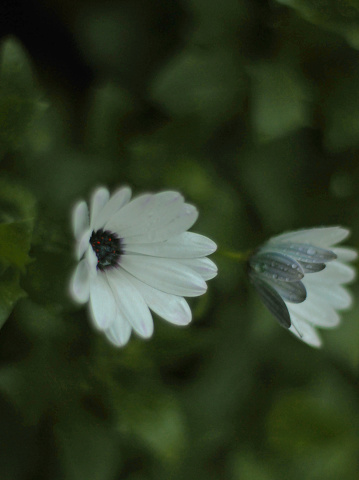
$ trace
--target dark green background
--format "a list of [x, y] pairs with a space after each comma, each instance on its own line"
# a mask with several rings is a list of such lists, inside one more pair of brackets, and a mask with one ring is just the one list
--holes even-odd
[[125, 349], [114, 349], [88, 322], [86, 309], [75, 306], [68, 297], [68, 283], [74, 264], [70, 218], [72, 205], [102, 183], [112, 189], [127, 183], [135, 193], [173, 189], [181, 191], [201, 212], [193, 230], [213, 238], [222, 249], [245, 250], [256, 246], [275, 233], [312, 226], [338, 224], [352, 228], [351, 245], [359, 246], [359, 4], [353, 0], [222, 0], [26, 1], [14, 0], [1, 9], [0, 124], [0, 323], [0, 480], [166, 480], [201, 479], [256, 480], [354, 480], [358, 478], [359, 424], [359, 304], [345, 314], [339, 329], [323, 332], [324, 349], [315, 351], [278, 326], [246, 280], [244, 266], [217, 254], [212, 257], [220, 269], [205, 296], [190, 301], [195, 318], [188, 328], [177, 328], [156, 317], [154, 337], [148, 341], [133, 338]]

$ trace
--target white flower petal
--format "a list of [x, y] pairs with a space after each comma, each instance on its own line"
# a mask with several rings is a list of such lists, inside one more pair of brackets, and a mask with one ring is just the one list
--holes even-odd
[[337, 256], [338, 260], [342, 262], [350, 262], [354, 260], [358, 257], [358, 253], [356, 250], [349, 248], [340, 247], [336, 247], [331, 249]]
[[79, 201], [75, 206], [73, 210], [72, 220], [73, 228], [74, 235], [76, 239], [79, 239], [87, 228], [89, 227], [89, 214], [87, 204], [83, 201]]
[[348, 291], [344, 288], [338, 284], [336, 285], [331, 285], [329, 289], [327, 285], [318, 283], [311, 283], [308, 288], [310, 292], [311, 296], [320, 297], [324, 301], [333, 306], [336, 310], [341, 310], [349, 308], [352, 304], [352, 298]]
[[340, 317], [332, 306], [309, 292], [307, 298], [304, 302], [297, 304], [286, 302], [287, 307], [290, 313], [291, 319], [293, 314], [298, 318], [300, 318], [310, 323], [310, 324], [324, 328], [332, 328], [337, 326], [340, 322]]
[[[122, 238], [130, 237], [148, 233], [149, 232], [155, 232], [172, 221], [182, 210], [184, 201], [182, 196], [176, 192], [168, 191], [153, 195], [146, 199], [139, 201], [141, 197], [132, 201], [117, 214], [114, 218], [110, 220], [109, 225], [120, 234]], [[140, 204], [141, 210], [136, 212]]]
[[183, 297], [169, 294], [161, 291], [146, 284], [137, 279], [125, 271], [123, 273], [140, 293], [151, 310], [164, 319], [174, 324], [182, 326], [187, 325], [191, 322], [192, 314], [187, 302]]
[[98, 187], [100, 188], [96, 189], [91, 198], [91, 205], [90, 209], [91, 213], [91, 220], [90, 225], [93, 230], [93, 226], [97, 221], [100, 213], [106, 204], [109, 200], [109, 192], [106, 188], [102, 187]]
[[87, 250], [85, 254], [85, 258], [86, 258], [89, 265], [90, 273], [92, 277], [95, 277], [97, 274], [97, 265], [98, 261], [96, 255], [93, 250], [91, 246], [89, 245]]
[[109, 200], [98, 214], [97, 217], [93, 223], [93, 228], [95, 231], [99, 229], [104, 227], [111, 218], [122, 208], [130, 201], [131, 197], [131, 189], [127, 187], [123, 187], [114, 193]]
[[70, 292], [74, 300], [80, 303], [85, 303], [89, 300], [90, 290], [90, 277], [89, 266], [87, 260], [83, 259], [77, 266], [71, 280], [70, 285]]
[[136, 332], [142, 337], [147, 338], [151, 337], [153, 332], [153, 320], [150, 312], [143, 298], [136, 288], [131, 284], [120, 269], [115, 270], [114, 269], [106, 271], [106, 275], [110, 284], [114, 295], [116, 299], [117, 306], [121, 315], [128, 321]]
[[154, 195], [152, 194], [142, 194], [131, 201], [113, 216], [108, 221], [105, 226], [107, 230], [117, 232], [122, 239], [124, 236], [124, 230], [127, 228], [131, 228], [132, 225], [136, 225], [138, 221], [142, 220], [150, 209], [152, 204]]
[[309, 286], [311, 284], [316, 283], [330, 285], [336, 284], [347, 283], [352, 281], [355, 277], [355, 269], [348, 265], [342, 263], [338, 261], [334, 261], [327, 264], [324, 270], [313, 274], [309, 274], [305, 276], [305, 284]]
[[126, 253], [137, 253], [159, 257], [176, 258], [193, 258], [204, 257], [213, 253], [217, 249], [217, 245], [210, 239], [202, 235], [190, 232], [185, 232], [161, 242], [141, 244], [140, 243], [136, 244], [129, 243], [128, 245], [124, 244], [124, 249]]
[[321, 339], [316, 330], [312, 326], [296, 317], [295, 315], [291, 315], [292, 325], [289, 329], [291, 332], [303, 341], [311, 346], [319, 348], [322, 344]]
[[108, 339], [115, 345], [121, 347], [127, 344], [131, 335], [132, 327], [122, 314], [118, 310], [115, 320], [107, 330], [104, 331]]
[[115, 300], [109, 284], [105, 276], [102, 272], [98, 272], [96, 276], [91, 279], [90, 292], [90, 310], [93, 321], [96, 327], [101, 330], [107, 329], [115, 320], [117, 313], [117, 309]]
[[125, 255], [121, 257], [120, 263], [121, 267], [145, 283], [164, 292], [182, 296], [196, 296], [201, 295], [207, 290], [207, 286], [201, 276], [193, 270], [175, 260], [164, 258], [135, 255]]
[[87, 229], [82, 235], [78, 242], [76, 246], [76, 257], [79, 261], [89, 247], [89, 242], [91, 235], [92, 230], [91, 229]]
[[345, 239], [349, 235], [350, 230], [337, 226], [335, 227], [325, 227], [308, 229], [290, 232], [274, 237], [269, 240], [269, 243], [294, 242], [299, 243], [303, 243], [324, 248], [329, 247], [338, 243]]
[[178, 259], [177, 261], [183, 265], [187, 266], [199, 274], [203, 279], [203, 280], [207, 281], [213, 278], [217, 275], [218, 271], [217, 267], [211, 259], [205, 258], [196, 258], [194, 259]]
[[150, 230], [138, 235], [127, 237], [125, 234], [124, 240], [126, 244], [145, 243], [152, 243], [167, 240], [182, 233], [192, 227], [198, 217], [198, 211], [194, 206], [187, 204], [183, 204], [177, 215], [168, 223], [154, 230]]

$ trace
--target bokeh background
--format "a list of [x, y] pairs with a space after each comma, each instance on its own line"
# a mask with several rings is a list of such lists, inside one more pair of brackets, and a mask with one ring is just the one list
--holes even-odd
[[195, 318], [189, 327], [177, 328], [156, 317], [154, 337], [148, 342], [134, 337], [125, 349], [116, 349], [91, 327], [85, 309], [73, 304], [68, 296], [68, 281], [74, 266], [70, 213], [75, 200], [88, 197], [95, 186], [103, 184], [113, 189], [125, 183], [138, 192], [176, 189], [200, 209], [200, 218], [193, 230], [213, 238], [223, 250], [254, 248], [273, 234], [302, 227], [339, 224], [352, 228], [351, 245], [359, 247], [359, 5], [356, 0], [60, 0], [14, 0], [1, 3], [0, 98], [0, 323], [0, 479], [5, 480], [181, 480], [185, 479], [272, 480], [354, 480], [359, 478], [359, 301], [343, 317], [341, 328], [323, 332], [324, 346], [320, 351], [307, 346], [278, 326], [246, 280], [244, 265], [217, 254], [212, 257], [219, 266], [219, 276], [210, 282], [207, 295], [190, 301]]

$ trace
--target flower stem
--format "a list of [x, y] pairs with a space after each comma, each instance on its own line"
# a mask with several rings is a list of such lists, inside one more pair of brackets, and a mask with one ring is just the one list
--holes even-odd
[[218, 251], [217, 249], [217, 253], [221, 255], [239, 262], [243, 262], [247, 261], [252, 252], [252, 250], [242, 251], [244, 252], [235, 251], [223, 250], [219, 249]]

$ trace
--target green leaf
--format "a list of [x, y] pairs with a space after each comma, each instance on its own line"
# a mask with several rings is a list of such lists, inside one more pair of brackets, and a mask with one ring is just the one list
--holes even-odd
[[119, 448], [118, 441], [113, 430], [82, 410], [64, 410], [62, 413], [60, 408], [57, 416], [59, 417], [54, 430], [58, 447], [58, 457], [61, 462], [64, 473], [64, 477], [68, 480], [88, 479], [97, 480], [106, 480], [116, 477], [116, 472], [121, 455]]
[[8, 222], [27, 219], [33, 221], [35, 214], [35, 201], [33, 195], [19, 184], [7, 178], [0, 178], [0, 221], [4, 222]]
[[260, 455], [255, 456], [255, 453], [250, 450], [245, 450], [234, 454], [232, 462], [233, 478], [244, 480], [274, 480], [279, 477], [272, 471], [271, 467], [268, 463], [268, 459]]
[[355, 409], [355, 396], [349, 389], [343, 388], [342, 381], [336, 382], [328, 381], [322, 371], [317, 387], [310, 391], [299, 389], [280, 393], [270, 412], [268, 420], [268, 443], [271, 449], [271, 454], [280, 458], [287, 466], [285, 478], [317, 480], [321, 479], [334, 480], [338, 478], [349, 479], [356, 478], [357, 464], [358, 441], [356, 432], [358, 419]]
[[252, 121], [255, 132], [260, 140], [269, 140], [283, 136], [302, 127], [310, 125], [310, 91], [302, 73], [297, 69], [289, 64], [288, 59], [282, 61], [261, 62], [250, 68], [250, 74], [252, 78]]
[[0, 257], [11, 265], [23, 268], [30, 261], [30, 257], [27, 255], [30, 248], [30, 241], [32, 229], [32, 225], [31, 221], [24, 220], [24, 221], [5, 223], [0, 223]]
[[118, 136], [118, 131], [122, 131], [126, 128], [126, 124], [130, 115], [134, 109], [133, 101], [129, 93], [122, 89], [117, 85], [109, 83], [95, 90], [89, 113], [89, 117], [87, 129], [87, 138], [92, 150], [98, 152], [102, 155], [108, 154], [112, 155], [117, 148]]
[[[169, 462], [178, 462], [184, 447], [186, 438], [184, 424], [184, 418], [177, 404], [169, 398], [164, 397], [159, 399], [151, 405], [142, 405], [141, 414], [139, 411], [131, 426], [133, 433], [141, 439], [152, 451], [159, 459]], [[141, 403], [141, 399], [137, 398], [139, 407]], [[152, 415], [155, 410], [156, 415]]]
[[176, 398], [163, 387], [159, 380], [150, 355], [146, 354], [141, 344], [133, 339], [130, 345], [118, 356], [118, 350], [112, 350], [106, 341], [101, 339], [97, 345], [96, 365], [92, 367], [92, 375], [101, 383], [103, 391], [107, 393], [117, 431], [129, 438], [131, 442], [140, 443], [145, 446], [157, 459], [171, 465], [179, 463], [187, 441], [186, 420], [180, 404]]
[[34, 85], [33, 75], [29, 60], [20, 43], [14, 38], [9, 37], [3, 44], [2, 47], [0, 67], [0, 76], [2, 85], [5, 85], [8, 90], [17, 91], [25, 91], [29, 92], [33, 89]]
[[190, 49], [179, 55], [162, 70], [156, 78], [151, 93], [154, 100], [162, 104], [170, 115], [185, 118], [198, 118], [205, 127], [212, 128], [231, 117], [240, 109], [244, 98], [245, 86], [244, 73], [235, 57], [230, 54], [225, 50], [212, 51], [208, 52], [198, 49]]
[[19, 299], [27, 295], [22, 289], [19, 284], [19, 272], [8, 269], [0, 279], [0, 326], [1, 328], [9, 316], [15, 304]]
[[11, 38], [5, 41], [2, 47], [0, 65], [0, 154], [4, 155], [8, 151], [15, 151], [22, 147], [24, 140], [26, 131], [39, 107], [38, 94], [35, 88], [30, 63], [19, 42]]
[[[295, 454], [309, 455], [314, 451], [324, 451], [332, 445], [337, 445], [344, 441], [352, 439], [355, 430], [350, 410], [343, 410], [343, 406], [352, 399], [350, 392], [343, 398], [335, 393], [334, 388], [330, 384], [327, 391], [322, 385], [314, 392], [306, 392], [295, 390], [284, 393], [274, 403], [268, 419], [268, 440], [274, 450], [280, 451], [283, 456], [291, 457]], [[328, 393], [332, 394], [329, 402], [329, 397]]]
[[30, 248], [35, 212], [35, 204], [33, 196], [24, 188], [10, 180], [5, 178], [0, 178], [0, 262], [7, 266], [11, 265], [23, 269], [26, 264], [30, 261], [28, 254]]
[[359, 144], [359, 69], [352, 66], [349, 69], [343, 70], [342, 74], [336, 78], [331, 79], [332, 86], [327, 91], [323, 103], [323, 109], [326, 121], [324, 131], [324, 143], [327, 149], [336, 153], [345, 151], [351, 148], [357, 148]]
[[276, 0], [280, 3], [291, 7], [297, 11], [303, 18], [312, 23], [323, 27], [344, 37], [349, 44], [354, 48], [359, 49], [359, 4], [354, 0]]

